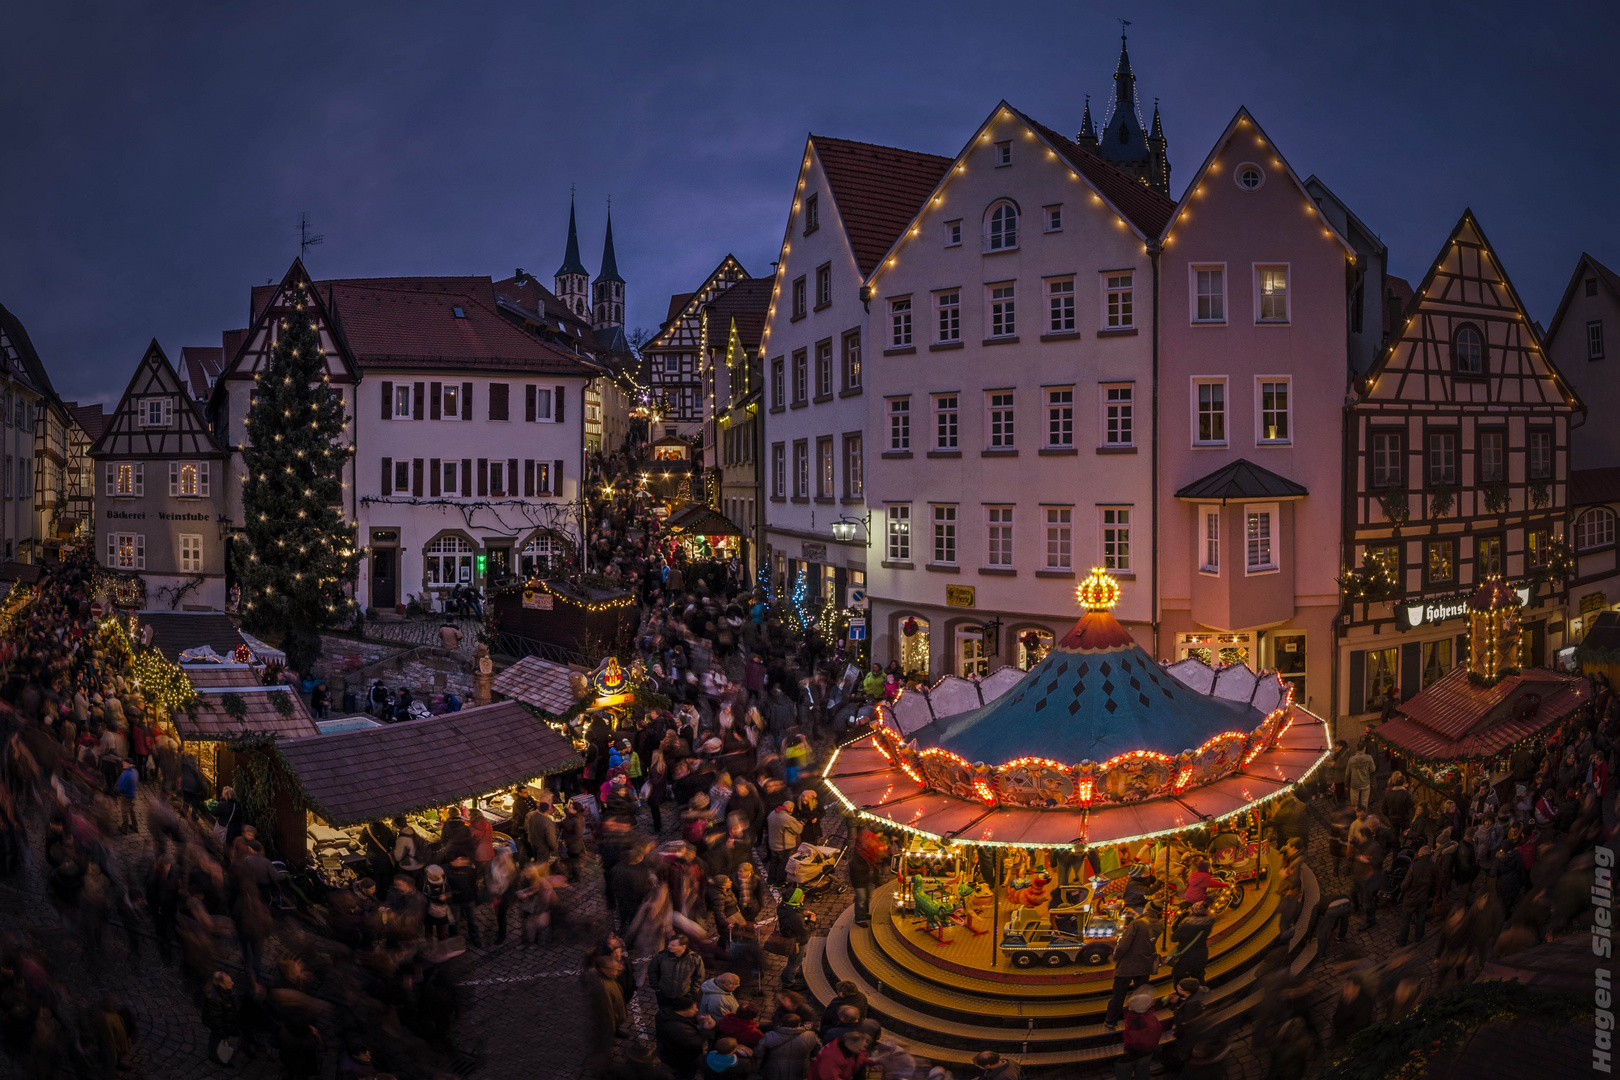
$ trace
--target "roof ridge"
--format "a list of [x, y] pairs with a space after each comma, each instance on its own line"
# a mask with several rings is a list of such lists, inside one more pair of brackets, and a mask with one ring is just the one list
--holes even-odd
[[954, 161], [954, 158], [929, 152], [912, 150], [907, 148], [858, 140], [847, 139], [833, 136], [817, 135], [813, 133], [809, 136], [813, 142], [823, 142], [845, 146], [869, 148], [879, 150], [885, 150], [905, 154], [938, 159], [947, 163]]

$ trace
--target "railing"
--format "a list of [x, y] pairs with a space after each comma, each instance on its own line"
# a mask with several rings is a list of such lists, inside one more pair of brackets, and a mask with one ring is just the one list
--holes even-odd
[[514, 634], [502, 632], [497, 634], [491, 651], [518, 658], [529, 656], [537, 656], [545, 660], [563, 664], [578, 664], [589, 668], [596, 662], [580, 652], [551, 643]]

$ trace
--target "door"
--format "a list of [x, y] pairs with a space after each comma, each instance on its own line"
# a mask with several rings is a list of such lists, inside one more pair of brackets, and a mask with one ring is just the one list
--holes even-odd
[[371, 577], [371, 590], [372, 606], [379, 610], [390, 609], [396, 606], [397, 600], [396, 584], [397, 580], [397, 549], [389, 548], [374, 548], [372, 554]]
[[488, 559], [486, 569], [486, 588], [500, 587], [511, 577], [512, 556], [510, 547], [491, 547], [487, 549]]
[[989, 658], [986, 652], [983, 631], [978, 628], [956, 630], [958, 662], [958, 674], [965, 678], [977, 676], [982, 677], [989, 673]]

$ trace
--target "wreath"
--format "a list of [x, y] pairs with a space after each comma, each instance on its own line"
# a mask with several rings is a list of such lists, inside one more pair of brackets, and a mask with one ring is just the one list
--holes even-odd
[[913, 637], [918, 633], [919, 629], [918, 620], [914, 617], [908, 617], [903, 626], [903, 634], [907, 637]]

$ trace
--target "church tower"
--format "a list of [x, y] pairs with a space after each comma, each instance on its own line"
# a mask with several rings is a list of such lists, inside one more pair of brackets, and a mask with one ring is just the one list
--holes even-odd
[[617, 270], [612, 231], [611, 212], [609, 208], [600, 273], [593, 284], [593, 329], [600, 330], [624, 325], [625, 282]]
[[571, 196], [567, 243], [563, 262], [554, 277], [554, 292], [582, 321], [590, 318], [587, 293], [588, 273], [580, 259], [574, 204]]
[[[1129, 59], [1125, 36], [1122, 35], [1121, 51], [1114, 76], [1115, 94], [1101, 132], [1096, 136], [1097, 154], [1168, 196], [1169, 170], [1161, 122], [1156, 105], [1151, 137], [1145, 128], [1136, 97], [1136, 81]], [[1081, 134], [1081, 144], [1086, 145], [1084, 128]]]

